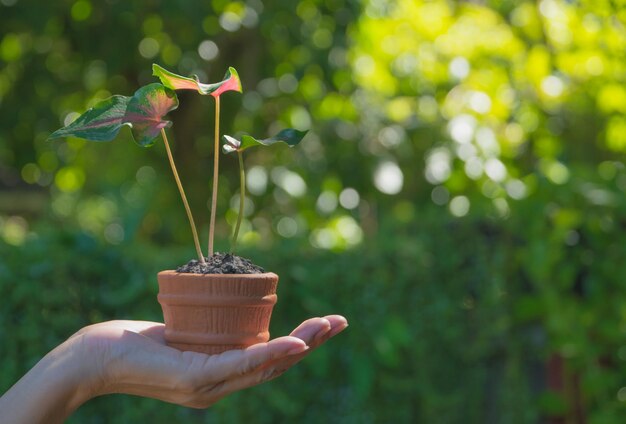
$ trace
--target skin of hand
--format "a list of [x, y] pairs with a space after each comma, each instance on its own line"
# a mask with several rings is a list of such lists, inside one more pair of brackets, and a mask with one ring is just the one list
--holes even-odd
[[60, 423], [85, 402], [94, 397], [111, 393], [123, 393], [153, 398], [193, 408], [207, 408], [230, 393], [268, 381], [280, 375], [326, 341], [348, 327], [347, 320], [338, 314], [320, 318], [312, 318], [302, 323], [288, 336], [282, 337], [241, 350], [231, 350], [218, 355], [209, 355], [193, 352], [182, 352], [167, 346], [163, 338], [164, 324], [142, 321], [112, 321], [96, 324], [83, 328], [48, 354], [0, 399], [0, 412], [3, 423], [15, 424], [30, 423]]

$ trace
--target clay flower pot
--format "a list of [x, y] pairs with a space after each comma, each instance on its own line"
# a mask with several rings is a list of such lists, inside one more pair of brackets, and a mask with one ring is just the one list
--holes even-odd
[[269, 325], [273, 307], [277, 300], [276, 290], [279, 277], [273, 273], [251, 274], [203, 274], [181, 273], [169, 270], [158, 273], [159, 294], [158, 300], [162, 307], [165, 324], [165, 339], [168, 345], [180, 350], [215, 354], [234, 349], [240, 349], [269, 340]]

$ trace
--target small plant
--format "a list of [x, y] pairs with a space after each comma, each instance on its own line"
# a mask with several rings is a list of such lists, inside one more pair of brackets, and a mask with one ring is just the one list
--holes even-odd
[[[183, 202], [190, 226], [199, 263], [203, 265], [206, 263], [200, 244], [196, 226], [173, 157], [165, 129], [171, 127], [172, 123], [164, 119], [165, 115], [178, 107], [179, 102], [174, 90], [194, 90], [203, 95], [212, 95], [216, 100], [215, 117], [213, 186], [212, 187], [208, 246], [209, 258], [214, 255], [214, 234], [219, 172], [219, 145], [220, 95], [227, 91], [243, 92], [237, 71], [230, 66], [222, 81], [211, 84], [205, 84], [198, 81], [197, 77], [189, 78], [175, 74], [153, 63], [153, 75], [159, 78], [162, 84], [154, 83], [139, 88], [131, 97], [116, 95], [101, 101], [81, 115], [72, 123], [52, 133], [47, 139], [75, 137], [93, 141], [105, 142], [114, 140], [123, 126], [129, 126], [134, 140], [139, 146], [146, 147], [153, 146], [159, 134], [163, 140], [172, 172]], [[231, 245], [231, 254], [235, 249], [243, 213], [245, 194], [245, 176], [242, 153], [247, 148], [259, 145], [270, 145], [280, 142], [285, 143], [291, 147], [299, 143], [306, 133], [292, 129], [286, 129], [269, 138], [258, 140], [248, 135], [243, 135], [240, 140], [230, 136], [224, 136], [223, 153], [238, 152], [240, 175], [240, 204], [238, 217]]]
[[[279, 275], [266, 271], [246, 259], [234, 255], [243, 214], [245, 197], [245, 172], [243, 164], [243, 151], [253, 146], [270, 145], [281, 142], [294, 147], [307, 133], [291, 129], [286, 129], [267, 139], [257, 139], [246, 134], [239, 138], [224, 136], [223, 153], [237, 152], [240, 172], [240, 199], [239, 212], [231, 244], [231, 254], [218, 254], [213, 252], [213, 245], [219, 170], [220, 138], [219, 124], [220, 114], [220, 95], [227, 91], [243, 91], [235, 68], [229, 68], [223, 80], [214, 84], [205, 84], [198, 81], [197, 77], [189, 78], [177, 75], [157, 65], [153, 65], [153, 74], [162, 81], [141, 87], [130, 97], [117, 95], [98, 103], [70, 124], [52, 133], [49, 138], [76, 137], [94, 141], [111, 141], [117, 136], [122, 126], [130, 126], [133, 138], [142, 147], [152, 146], [159, 134], [163, 140], [174, 177], [188, 217], [198, 258], [174, 270], [161, 271], [156, 275], [160, 290], [157, 298], [162, 307], [165, 325], [164, 338], [168, 345], [179, 350], [215, 354], [234, 349], [242, 349], [254, 344], [269, 341], [269, 325], [273, 307], [277, 300], [276, 291]], [[165, 115], [179, 106], [175, 90], [194, 90], [203, 95], [212, 95], [216, 100], [214, 167], [207, 262], [202, 252], [194, 220], [174, 162], [166, 132], [172, 123], [164, 119]]]

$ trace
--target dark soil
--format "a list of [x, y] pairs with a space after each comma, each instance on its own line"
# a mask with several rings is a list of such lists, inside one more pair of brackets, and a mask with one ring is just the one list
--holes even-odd
[[216, 252], [213, 256], [205, 258], [206, 263], [203, 265], [196, 259], [191, 260], [186, 264], [177, 268], [176, 271], [180, 273], [211, 274], [250, 274], [263, 273], [266, 271], [261, 267], [253, 264], [250, 260], [233, 254]]

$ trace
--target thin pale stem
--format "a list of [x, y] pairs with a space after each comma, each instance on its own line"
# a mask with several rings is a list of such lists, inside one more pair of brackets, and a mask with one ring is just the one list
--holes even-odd
[[219, 130], [220, 108], [220, 97], [218, 96], [214, 98], [216, 102], [215, 113], [214, 158], [213, 181], [212, 194], [211, 211], [209, 229], [209, 239], [208, 244], [209, 257], [213, 256], [214, 250], [214, 238], [215, 220], [217, 201], [218, 186], [219, 166]]
[[240, 194], [239, 211], [237, 220], [232, 241], [231, 246], [231, 253], [233, 253], [236, 247], [240, 227], [243, 217], [244, 212], [245, 194], [245, 174], [243, 160], [243, 155], [239, 150], [238, 153], [240, 176]]
[[196, 228], [192, 214], [181, 182], [176, 168], [165, 131], [161, 128], [161, 133], [166, 149], [171, 168], [183, 202], [192, 231], [194, 242], [199, 261], [203, 265], [205, 262], [204, 257], [201, 250], [198, 236]]

